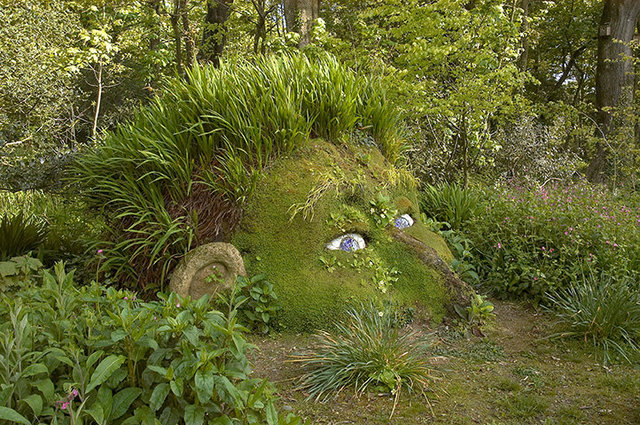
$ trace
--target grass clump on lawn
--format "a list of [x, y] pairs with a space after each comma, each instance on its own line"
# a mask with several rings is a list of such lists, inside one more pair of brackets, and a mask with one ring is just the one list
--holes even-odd
[[603, 273], [599, 278], [591, 274], [572, 286], [548, 295], [549, 300], [558, 319], [558, 323], [564, 330], [556, 336], [578, 338], [594, 346], [605, 364], [610, 362], [617, 353], [630, 363], [633, 358], [637, 358], [640, 347], [640, 293], [627, 282], [623, 281], [616, 282], [609, 276]]
[[400, 328], [395, 320], [396, 316], [390, 311], [380, 311], [371, 304], [357, 309], [352, 309], [348, 312], [349, 318], [345, 323], [336, 323], [336, 329], [332, 332], [321, 331], [316, 335], [317, 346], [307, 353], [295, 357], [294, 361], [299, 362], [304, 366], [305, 372], [300, 379], [300, 388], [317, 400], [326, 399], [333, 394], [337, 394], [350, 386], [358, 395], [370, 390], [389, 392], [394, 396], [394, 410], [402, 392], [422, 391], [432, 379], [431, 370], [427, 363], [427, 358], [424, 354], [424, 343], [417, 342], [415, 334]]

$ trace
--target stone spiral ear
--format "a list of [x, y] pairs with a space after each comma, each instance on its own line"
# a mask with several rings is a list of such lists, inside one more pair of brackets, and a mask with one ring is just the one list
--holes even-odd
[[232, 244], [217, 242], [199, 246], [191, 251], [183, 258], [175, 269], [170, 280], [169, 289], [183, 297], [190, 296], [195, 300], [207, 294], [214, 295], [220, 290], [229, 289], [234, 285], [238, 275], [246, 276], [243, 260], [239, 252]]

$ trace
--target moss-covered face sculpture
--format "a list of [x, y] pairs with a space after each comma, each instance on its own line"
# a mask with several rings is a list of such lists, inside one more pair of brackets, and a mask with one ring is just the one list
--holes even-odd
[[[348, 306], [375, 299], [380, 304], [388, 300], [399, 306], [413, 307], [420, 316], [438, 322], [460, 294], [447, 285], [446, 266], [440, 259], [451, 261], [451, 254], [444, 241], [425, 227], [420, 218], [415, 182], [409, 173], [391, 166], [377, 150], [365, 147], [339, 146], [318, 140], [308, 147], [288, 157], [278, 159], [265, 174], [231, 242], [242, 252], [249, 274], [264, 273], [272, 282], [282, 305], [281, 322], [288, 329], [298, 331], [314, 330], [342, 317]], [[426, 265], [425, 256], [435, 257], [442, 265], [441, 269]]]

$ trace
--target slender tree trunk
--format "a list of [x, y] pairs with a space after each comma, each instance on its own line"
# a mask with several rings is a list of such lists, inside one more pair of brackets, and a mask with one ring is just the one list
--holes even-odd
[[596, 94], [597, 120], [599, 127], [597, 134], [600, 139], [597, 144], [596, 152], [586, 171], [587, 176], [591, 181], [602, 182], [605, 178], [605, 174], [610, 166], [608, 156], [606, 139], [629, 123], [615, 117], [615, 109], [620, 110], [633, 104], [634, 69], [631, 59], [633, 53], [629, 43], [633, 38], [640, 10], [640, 0], [606, 0], [599, 28], [598, 49], [598, 58], [596, 74]]
[[174, 0], [174, 7], [173, 12], [170, 16], [171, 23], [174, 37], [175, 47], [175, 53], [176, 57], [175, 59], [177, 74], [182, 75], [184, 70], [183, 65], [182, 40], [182, 32], [179, 25], [181, 0]]
[[202, 43], [200, 50], [199, 57], [201, 61], [213, 63], [217, 68], [220, 63], [220, 58], [224, 50], [226, 42], [226, 23], [229, 17], [233, 0], [208, 0], [207, 5], [207, 13], [205, 18]]
[[95, 141], [97, 130], [98, 120], [100, 112], [101, 104], [102, 93], [103, 89], [102, 78], [103, 66], [101, 61], [98, 65], [98, 69], [96, 75], [97, 86], [98, 90], [94, 117], [92, 129], [92, 137]]
[[189, 8], [189, 0], [182, 0], [181, 9], [180, 13], [183, 27], [183, 35], [185, 39], [185, 64], [188, 69], [194, 64], [195, 54], [195, 43], [192, 32], [188, 14]]

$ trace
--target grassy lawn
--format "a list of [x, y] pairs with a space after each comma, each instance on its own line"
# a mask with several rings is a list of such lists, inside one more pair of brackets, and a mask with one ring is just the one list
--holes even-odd
[[433, 368], [437, 378], [425, 396], [403, 394], [392, 418], [393, 399], [389, 395], [372, 393], [358, 398], [346, 392], [324, 403], [306, 400], [306, 395], [296, 389], [295, 379], [299, 374], [298, 365], [286, 361], [289, 356], [313, 344], [313, 338], [307, 335], [283, 335], [267, 338], [256, 338], [252, 341], [258, 348], [252, 355], [256, 376], [274, 381], [279, 391], [281, 409], [295, 411], [315, 424], [599, 424], [640, 424], [640, 367], [622, 364], [605, 367], [598, 364], [580, 344], [560, 342], [544, 338], [554, 332], [550, 317], [517, 304], [495, 301], [497, 320], [483, 338], [473, 336], [465, 337], [444, 327], [424, 331], [433, 333]]

